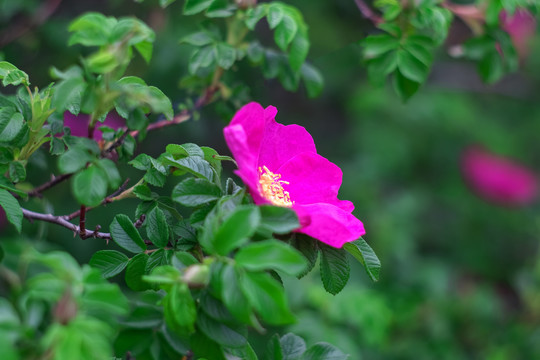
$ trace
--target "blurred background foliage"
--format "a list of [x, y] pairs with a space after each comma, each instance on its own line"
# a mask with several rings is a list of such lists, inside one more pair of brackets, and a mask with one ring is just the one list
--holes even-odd
[[[352, 200], [356, 206], [355, 215], [365, 223], [368, 240], [383, 263], [380, 282], [372, 284], [359, 265], [345, 290], [335, 297], [322, 291], [316, 271], [304, 279], [286, 281], [298, 322], [290, 328], [309, 342], [327, 341], [350, 353], [352, 359], [540, 359], [540, 257], [538, 248], [539, 206], [515, 207], [493, 205], [474, 195], [462, 178], [459, 161], [466, 146], [480, 145], [539, 171], [540, 163], [538, 88], [540, 84], [540, 42], [537, 35], [530, 41], [530, 55], [522, 60], [521, 71], [491, 86], [483, 85], [472, 64], [452, 59], [443, 51], [438, 53], [428, 83], [406, 104], [393, 93], [390, 84], [376, 88], [368, 82], [358, 42], [373, 31], [373, 25], [362, 17], [352, 0], [291, 0], [302, 12], [309, 27], [312, 46], [308, 59], [320, 69], [325, 78], [325, 89], [320, 97], [311, 101], [304, 92], [285, 92], [276, 80], [266, 80], [243, 61], [224, 78], [239, 85], [238, 92], [265, 105], [276, 105], [280, 122], [302, 124], [313, 134], [320, 153], [343, 168], [344, 176], [341, 198]], [[156, 31], [155, 51], [149, 67], [138, 57], [127, 71], [158, 87], [177, 105], [196, 94], [187, 94], [180, 85], [192, 49], [178, 40], [196, 29], [203, 17], [181, 17], [182, 2], [176, 2], [163, 11], [154, 0], [137, 3], [127, 0], [96, 0], [87, 2], [68, 0], [0, 0], [0, 55], [30, 75], [34, 85], [43, 87], [50, 82], [49, 67], [65, 68], [76, 61], [82, 48], [66, 46], [68, 22], [86, 11], [97, 11], [110, 16], [137, 16]], [[151, 133], [138, 151], [154, 156], [163, 152], [165, 144], [190, 142], [215, 147], [219, 153], [228, 153], [221, 132], [235, 108], [211, 105], [203, 110], [199, 120]], [[64, 229], [37, 222], [33, 227], [33, 239], [41, 239], [41, 248], [65, 248], [84, 264], [103, 245], [98, 241], [73, 239]], [[88, 225], [108, 224], [110, 211], [133, 213], [136, 199], [110, 205], [109, 211], [92, 213]], [[57, 213], [73, 212], [65, 198], [67, 183], [49, 193]], [[42, 167], [30, 164], [27, 176], [36, 184], [46, 181]], [[271, 33], [264, 22], [256, 27], [262, 38], [272, 42]], [[451, 30], [451, 38], [467, 36], [458, 20]], [[2, 240], [14, 235], [10, 227], [1, 229]]]

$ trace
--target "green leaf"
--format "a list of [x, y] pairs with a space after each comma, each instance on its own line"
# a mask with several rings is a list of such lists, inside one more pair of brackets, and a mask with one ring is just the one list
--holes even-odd
[[164, 164], [166, 164], [188, 172], [200, 178], [203, 178], [212, 181], [213, 179], [213, 172], [212, 168], [208, 162], [202, 158], [197, 156], [191, 156], [175, 160], [171, 155], [167, 155], [163, 157]]
[[284, 243], [277, 240], [271, 239], [250, 244], [240, 249], [235, 256], [235, 260], [238, 265], [252, 271], [264, 270], [271, 269], [295, 276], [306, 270], [307, 262], [301, 254], [293, 248]]
[[247, 298], [244, 294], [240, 286], [238, 274], [234, 266], [230, 264], [225, 264], [221, 272], [221, 277], [222, 283], [226, 285], [221, 287], [221, 295], [224, 303], [228, 310], [240, 321], [244, 323], [250, 323], [252, 315], [252, 310]]
[[266, 273], [259, 273], [245, 272], [241, 278], [240, 283], [241, 287], [252, 306], [254, 307], [264, 321], [271, 325], [283, 325], [292, 323], [295, 319], [289, 308], [283, 287], [276, 280]]
[[190, 338], [190, 345], [192, 350], [197, 356], [197, 360], [227, 360], [224, 356], [222, 347], [199, 331], [196, 331]]
[[256, 25], [267, 13], [267, 4], [260, 4], [255, 7], [247, 10], [245, 16], [245, 23], [248, 28], [249, 29], [253, 31], [254, 30]]
[[317, 243], [318, 241], [304, 234], [296, 233], [293, 242], [292, 240], [292, 245], [304, 256], [307, 261], [308, 266], [304, 272], [299, 274], [298, 279], [308, 274], [314, 267], [318, 258], [319, 253], [319, 249]]
[[81, 44], [85, 46], [99, 46], [106, 45], [109, 41], [109, 37], [113, 29], [117, 22], [117, 20], [111, 17], [107, 17], [99, 13], [86, 13], [73, 21], [68, 28], [69, 32], [73, 32], [68, 43], [70, 45], [77, 44]]
[[62, 174], [74, 173], [86, 167], [87, 163], [92, 161], [93, 157], [85, 150], [78, 147], [72, 147], [62, 154], [58, 159], [58, 168]]
[[233, 15], [235, 10], [237, 9], [235, 5], [230, 5], [228, 0], [214, 0], [212, 4], [208, 8], [205, 14], [206, 17], [215, 18], [221, 18], [228, 17]]
[[148, 97], [147, 102], [151, 108], [154, 113], [162, 113], [167, 120], [172, 120], [174, 116], [174, 113], [170, 99], [159, 89], [153, 86], [150, 86], [147, 88], [148, 92]]
[[51, 139], [50, 146], [50, 151], [51, 155], [60, 155], [64, 153], [65, 151], [65, 146], [64, 142], [61, 139], [54, 137]]
[[[308, 40], [307, 35], [299, 31], [294, 38], [291, 44], [289, 51], [289, 62], [292, 69], [297, 72], [301, 69], [305, 61], [309, 51], [310, 45], [309, 38]], [[322, 81], [322, 75], [318, 74], [321, 78]]]
[[18, 161], [14, 161], [9, 164], [9, 176], [12, 182], [17, 183], [25, 180], [26, 178], [26, 170], [22, 162]]
[[183, 14], [186, 15], [192, 15], [196, 14], [205, 10], [211, 5], [214, 0], [186, 0], [186, 1], [184, 5]]
[[138, 231], [133, 224], [129, 217], [123, 214], [118, 214], [120, 215], [116, 215], [110, 226], [110, 230], [112, 239], [120, 246], [125, 249], [133, 253], [139, 253], [142, 251], [146, 250], [146, 246]]
[[417, 82], [410, 80], [401, 74], [400, 70], [395, 71], [393, 80], [394, 88], [401, 100], [405, 101], [409, 99], [413, 95], [417, 92], [421, 84]]
[[205, 179], [187, 178], [175, 186], [171, 196], [173, 200], [184, 206], [193, 207], [199, 206], [219, 199], [221, 195], [221, 191], [219, 187]]
[[129, 258], [124, 254], [120, 252], [113, 250], [100, 250], [93, 254], [92, 258], [90, 259], [89, 264], [93, 267], [101, 271], [103, 277], [108, 278], [112, 277], [118, 274], [123, 271], [129, 262]]
[[321, 260], [320, 265], [321, 277], [325, 290], [334, 295], [338, 294], [345, 286], [350, 276], [350, 270], [346, 250], [331, 247], [323, 244], [318, 244], [321, 251]]
[[[104, 315], [124, 315], [128, 312], [129, 304], [126, 298], [120, 290], [117, 284], [104, 283], [100, 284], [89, 284], [85, 287], [85, 291], [81, 298], [81, 308], [88, 312], [101, 314]], [[93, 277], [93, 272], [88, 277]]]
[[288, 14], [284, 14], [283, 18], [279, 24], [276, 28], [274, 34], [274, 41], [282, 51], [286, 51], [288, 46], [293, 40], [298, 30], [298, 25], [293, 17]]
[[504, 65], [503, 60], [498, 52], [494, 51], [482, 59], [478, 64], [478, 71], [483, 81], [489, 84], [494, 83], [501, 79], [504, 74]]
[[126, 269], [125, 276], [125, 282], [129, 288], [135, 291], [142, 291], [146, 290], [150, 288], [150, 284], [142, 279], [145, 274], [146, 276], [146, 267], [149, 257], [146, 253], [140, 253], [133, 257], [129, 262]]
[[215, 172], [214, 181], [217, 185], [220, 185], [221, 174], [222, 170], [222, 166], [221, 161], [229, 161], [236, 162], [231, 157], [227, 156], [218, 155], [217, 151], [212, 148], [204, 146], [200, 148], [204, 154], [204, 158], [211, 166]]
[[399, 39], [388, 35], [384, 34], [382, 35], [371, 35], [365, 38], [362, 42], [364, 58], [369, 59], [376, 58], [387, 52], [392, 50], [396, 50], [399, 46]]
[[274, 334], [268, 342], [266, 348], [266, 358], [272, 360], [283, 360], [283, 353], [281, 348], [280, 339], [278, 334]]
[[429, 70], [428, 66], [427, 66], [421, 61], [415, 57], [409, 52], [405, 50], [400, 50], [397, 54], [397, 63], [400, 73], [406, 78], [415, 82], [422, 83], [426, 80]]
[[115, 52], [108, 50], [103, 49], [91, 55], [87, 59], [87, 65], [89, 70], [95, 73], [100, 74], [105, 74], [111, 72], [116, 69], [120, 65], [118, 56]]
[[184, 37], [180, 40], [181, 43], [185, 43], [196, 46], [200, 47], [202, 46], [211, 44], [215, 42], [216, 40], [215, 36], [211, 33], [207, 31], [201, 31], [199, 32], [193, 33]]
[[110, 187], [113, 188], [117, 188], [121, 185], [122, 179], [115, 163], [111, 160], [106, 158], [98, 160], [95, 164], [102, 169], [105, 173]]
[[353, 256], [364, 266], [366, 271], [370, 278], [374, 281], [378, 281], [381, 267], [380, 261], [375, 253], [372, 249], [363, 238], [358, 239], [358, 240], [344, 244], [343, 248]]
[[154, 200], [154, 197], [149, 187], [145, 184], [141, 184], [136, 186], [133, 190], [133, 194], [134, 194], [140, 199], [144, 201], [150, 201]]
[[280, 342], [281, 348], [282, 350], [283, 360], [299, 360], [306, 350], [306, 345], [304, 340], [300, 337], [291, 333], [288, 333], [281, 337]]
[[276, 3], [270, 3], [268, 7], [267, 19], [270, 29], [274, 29], [282, 20], [284, 16], [284, 14], [282, 4]]
[[21, 113], [17, 112], [12, 108], [5, 107], [7, 108], [0, 108], [0, 143], [5, 143], [14, 146], [21, 147], [26, 144], [18, 144], [28, 133], [28, 128], [24, 121], [23, 117]]
[[247, 342], [246, 335], [247, 337], [247, 329], [244, 327], [232, 327], [219, 322], [206, 315], [204, 312], [199, 312], [197, 320], [197, 325], [204, 334], [221, 345], [236, 348], [244, 346]]
[[230, 45], [222, 42], [217, 44], [216, 48], [217, 54], [217, 61], [219, 66], [224, 69], [229, 69], [233, 65], [236, 60], [236, 49]]
[[152, 42], [148, 41], [143, 41], [134, 45], [136, 49], [145, 61], [148, 65], [149, 64], [152, 56], [153, 50], [153, 46]]
[[258, 207], [254, 206], [240, 206], [235, 209], [234, 212], [225, 219], [215, 234], [212, 244], [217, 253], [224, 256], [236, 248], [247, 242], [254, 233], [260, 222], [260, 213]]
[[0, 205], [4, 210], [6, 214], [7, 219], [10, 223], [14, 225], [20, 234], [22, 226], [23, 213], [19, 203], [16, 198], [12, 196], [9, 192], [3, 189], [0, 189]]
[[397, 65], [397, 51], [390, 51], [385, 53], [380, 56], [367, 61], [368, 73], [369, 78], [372, 83], [376, 85], [381, 85], [385, 83], [386, 77], [396, 69]]
[[192, 156], [196, 156], [201, 158], [205, 158], [204, 150], [196, 144], [190, 143], [186, 143], [181, 145], [175, 144], [170, 144], [166, 146], [166, 152], [172, 155], [176, 159]]
[[318, 97], [321, 93], [323, 89], [324, 85], [324, 79], [319, 71], [314, 67], [306, 63], [301, 65], [300, 71], [301, 77], [303, 81], [307, 91], [309, 97], [312, 98]]
[[278, 234], [287, 234], [299, 228], [300, 226], [296, 213], [291, 209], [284, 207], [265, 205], [259, 207], [261, 218], [259, 227], [264, 230]]
[[[171, 289], [171, 285], [178, 283], [181, 279], [181, 274], [179, 270], [169, 265], [157, 266], [152, 266], [151, 262], [155, 263], [163, 258], [164, 250], [160, 249], [150, 256], [147, 263], [145, 272], [152, 275], [144, 275], [143, 280], [151, 283], [155, 283], [159, 284], [162, 289], [169, 290]], [[161, 253], [160, 259], [155, 257], [152, 260], [152, 256], [157, 253]], [[151, 271], [148, 270], [152, 267]]]
[[10, 63], [5, 61], [0, 61], [0, 78], [2, 81], [3, 86], [12, 85], [16, 86], [22, 84], [28, 86], [30, 84], [28, 75], [24, 72], [18, 69], [17, 67]]
[[172, 259], [172, 264], [176, 267], [181, 269], [189, 266], [192, 265], [199, 263], [199, 261], [191, 254], [187, 252], [183, 251], [177, 251], [179, 252], [175, 252], [174, 256]]
[[208, 68], [213, 64], [216, 59], [216, 50], [214, 46], [210, 45], [198, 49], [194, 51], [190, 59], [188, 67], [189, 73], [195, 76], [200, 69]]
[[193, 332], [197, 315], [195, 303], [187, 285], [182, 283], [176, 283], [163, 299], [163, 303], [165, 319], [167, 324], [173, 331], [179, 335], [185, 335]]
[[346, 360], [350, 357], [345, 354], [340, 350], [328, 343], [321, 342], [314, 345], [307, 350], [301, 360]]
[[223, 347], [224, 352], [227, 359], [231, 359], [254, 360], [258, 360], [258, 358], [255, 352], [249, 343], [246, 343], [246, 346], [239, 348], [229, 348]]
[[151, 210], [147, 217], [146, 224], [147, 226], [146, 231], [150, 241], [156, 246], [162, 248], [168, 245], [169, 239], [169, 228], [167, 223], [166, 218], [163, 212], [159, 207], [155, 207], [155, 208]]
[[75, 197], [79, 203], [88, 206], [98, 206], [106, 196], [107, 188], [107, 175], [101, 168], [94, 166], [89, 166], [88, 168], [76, 174], [73, 179], [72, 183], [72, 187]]

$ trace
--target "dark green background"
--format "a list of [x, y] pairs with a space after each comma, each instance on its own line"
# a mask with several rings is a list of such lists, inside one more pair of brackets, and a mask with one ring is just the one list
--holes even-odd
[[[292, 279], [286, 282], [299, 322], [290, 328], [311, 343], [327, 340], [353, 355], [351, 359], [540, 359], [540, 264], [538, 252], [539, 207], [511, 208], [491, 205], [473, 195], [461, 178], [459, 160], [464, 147], [477, 143], [538, 170], [540, 164], [540, 110], [536, 94], [539, 86], [540, 44], [536, 38], [531, 43], [531, 55], [524, 61], [522, 70], [493, 86], [482, 86], [472, 64], [449, 58], [441, 49], [428, 83], [406, 104], [400, 103], [389, 85], [380, 89], [368, 84], [357, 42], [374, 30], [361, 16], [352, 0], [299, 0], [287, 2], [300, 8], [310, 28], [312, 47], [308, 59], [322, 71], [327, 85], [318, 99], [308, 99], [302, 88], [298, 93], [285, 92], [277, 81], [265, 81], [258, 70], [241, 61], [224, 80], [230, 84], [245, 83], [253, 100], [279, 108], [278, 122], [303, 124], [313, 136], [320, 153], [344, 169], [341, 197], [355, 202], [354, 214], [365, 223], [367, 239], [383, 263], [380, 281], [374, 285], [360, 267], [354, 264], [350, 284], [336, 297], [324, 293], [316, 272], [299, 281]], [[129, 71], [163, 90], [177, 104], [190, 95], [178, 86], [180, 78], [185, 75], [191, 47], [178, 44], [178, 39], [196, 29], [201, 17], [181, 17], [181, 0], [162, 11], [153, 0], [139, 4], [129, 1], [63, 1], [45, 24], [33, 28], [0, 50], [4, 58], [28, 73], [33, 84], [42, 88], [51, 81], [47, 71], [53, 65], [62, 69], [75, 62], [86, 49], [67, 46], [67, 23], [86, 10], [117, 16], [138, 16], [157, 31], [155, 54], [149, 67], [137, 58]], [[221, 153], [228, 154], [222, 136], [223, 110], [213, 104], [203, 110], [199, 120], [151, 133], [138, 151], [158, 156], [169, 143], [193, 142], [214, 147]], [[35, 239], [44, 238], [54, 246], [66, 248], [84, 263], [95, 250], [105, 248], [99, 240], [79, 240], [63, 229], [36, 222], [28, 233]], [[37, 11], [37, 6], [46, 2], [0, 0], [0, 34], [4, 35]], [[107, 226], [117, 211], [133, 215], [137, 201], [128, 200], [89, 214], [88, 224]], [[58, 172], [54, 162], [43, 168], [46, 151], [36, 154], [28, 169], [28, 179], [34, 186], [47, 180], [48, 171]], [[69, 183], [47, 193], [56, 214], [75, 211], [75, 202], [69, 199]], [[267, 46], [272, 44], [271, 34], [264, 23], [257, 27], [258, 36]], [[120, 169], [135, 182], [141, 174], [125, 166]], [[33, 200], [29, 207], [43, 210], [44, 203]], [[3, 228], [2, 237], [12, 230]], [[452, 33], [462, 33], [463, 25]]]

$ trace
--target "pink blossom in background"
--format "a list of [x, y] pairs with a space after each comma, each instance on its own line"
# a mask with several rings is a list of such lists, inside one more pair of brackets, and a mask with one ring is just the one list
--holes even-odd
[[461, 158], [461, 167], [463, 176], [465, 180], [474, 192], [480, 197], [486, 200], [497, 204], [511, 206], [522, 206], [530, 203], [534, 201], [538, 192], [537, 178], [533, 171], [507, 158], [494, 154], [483, 148], [478, 146], [472, 146], [465, 149]]
[[[64, 126], [70, 127], [72, 136], [87, 137], [88, 133], [88, 125], [90, 118], [90, 116], [86, 114], [73, 115], [68, 110], [64, 114]], [[98, 141], [102, 139], [102, 133], [99, 129], [100, 126], [107, 126], [115, 130], [125, 126], [125, 121], [116, 111], [112, 111], [107, 114], [105, 121], [102, 123], [98, 121], [94, 130], [94, 134], [93, 135], [94, 139]]]
[[528, 55], [529, 43], [536, 31], [536, 19], [531, 13], [524, 9], [517, 9], [513, 15], [509, 15], [505, 10], [500, 13], [500, 21], [502, 29], [506, 31], [510, 36], [520, 58], [522, 59]]
[[317, 154], [313, 139], [306, 129], [298, 125], [281, 125], [274, 120], [278, 110], [271, 105], [265, 109], [258, 103], [249, 103], [239, 110], [224, 131], [225, 139], [238, 165], [236, 173], [245, 183], [256, 204], [270, 204], [292, 208], [298, 215], [301, 227], [297, 230], [333, 247], [340, 248], [347, 242], [356, 240], [365, 234], [364, 225], [352, 213], [354, 206], [350, 201], [338, 200], [337, 195], [342, 182], [342, 172], [340, 168], [323, 157]]

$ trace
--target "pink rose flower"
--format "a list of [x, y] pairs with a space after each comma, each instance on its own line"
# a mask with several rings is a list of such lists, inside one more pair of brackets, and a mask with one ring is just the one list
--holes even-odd
[[526, 57], [528, 53], [529, 43], [536, 31], [536, 19], [532, 14], [525, 9], [517, 9], [513, 15], [509, 15], [506, 11], [502, 11], [499, 17], [502, 29], [506, 31], [510, 36], [520, 58]]
[[342, 182], [342, 172], [340, 168], [323, 157], [317, 154], [313, 139], [306, 129], [298, 125], [281, 125], [274, 120], [278, 110], [271, 105], [265, 109], [258, 103], [249, 103], [237, 112], [230, 124], [224, 130], [225, 139], [238, 165], [236, 173], [245, 183], [256, 204], [270, 204], [292, 208], [297, 213], [301, 227], [297, 230], [333, 247], [340, 248], [346, 243], [356, 240], [366, 233], [361, 221], [351, 214], [354, 208], [350, 201], [338, 200], [337, 195]]
[[478, 146], [472, 146], [464, 150], [461, 159], [461, 166], [463, 177], [470, 187], [479, 197], [496, 204], [511, 206], [522, 206], [530, 203], [535, 200], [538, 190], [537, 180], [535, 174], [529, 169], [506, 158], [494, 154]]
[[[64, 126], [70, 127], [72, 136], [87, 137], [88, 133], [88, 127], [90, 116], [85, 114], [74, 115], [67, 110], [64, 114]], [[102, 133], [99, 129], [100, 126], [106, 126], [116, 130], [124, 126], [125, 126], [125, 121], [116, 111], [112, 111], [107, 114], [105, 121], [102, 123], [97, 121], [94, 131], [93, 138], [97, 141], [102, 140]]]

